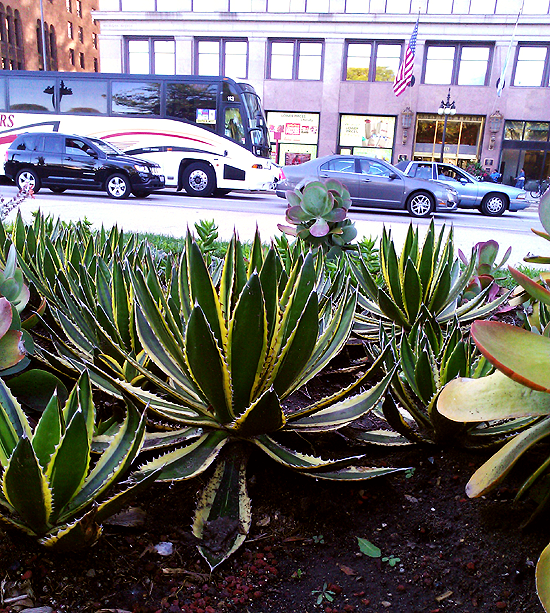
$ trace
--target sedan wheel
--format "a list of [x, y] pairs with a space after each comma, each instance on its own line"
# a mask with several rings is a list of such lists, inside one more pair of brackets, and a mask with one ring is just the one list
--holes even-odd
[[412, 217], [421, 218], [428, 217], [433, 213], [434, 205], [433, 197], [424, 191], [411, 196], [407, 202], [407, 210]]
[[488, 194], [485, 198], [481, 205], [480, 209], [483, 214], [489, 216], [499, 216], [503, 214], [507, 208], [506, 202], [503, 196], [496, 194]]
[[125, 199], [129, 197], [131, 191], [131, 187], [128, 179], [124, 175], [120, 174], [114, 174], [107, 180], [106, 185], [106, 189], [107, 193], [111, 198], [118, 199]]
[[41, 187], [40, 180], [38, 176], [33, 169], [23, 169], [18, 172], [16, 179], [16, 184], [20, 191], [28, 188], [32, 189], [33, 193], [38, 193]]

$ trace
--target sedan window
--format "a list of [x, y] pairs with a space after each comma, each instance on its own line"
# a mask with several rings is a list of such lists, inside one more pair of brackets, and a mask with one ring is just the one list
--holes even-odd
[[438, 179], [445, 180], [451, 180], [460, 181], [468, 183], [472, 181], [464, 174], [457, 169], [451, 166], [443, 165], [439, 164], [437, 167], [437, 173]]
[[361, 170], [361, 174], [365, 174], [378, 176], [389, 177], [390, 171], [387, 167], [380, 163], [375, 161], [369, 160], [364, 159], [359, 160]]
[[330, 160], [321, 166], [321, 170], [326, 171], [333, 171], [340, 172], [355, 173], [355, 160], [348, 158], [338, 158]]

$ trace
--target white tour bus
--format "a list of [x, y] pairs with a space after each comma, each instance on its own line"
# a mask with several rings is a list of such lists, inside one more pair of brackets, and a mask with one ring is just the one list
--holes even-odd
[[279, 176], [279, 168], [271, 162], [269, 136], [260, 99], [251, 86], [225, 77], [180, 76], [14, 71], [1, 71], [0, 80], [0, 159], [6, 159], [3, 154], [20, 133], [35, 131], [53, 131], [101, 138], [129, 154], [156, 162], [161, 166], [167, 184], [192, 195], [225, 194], [232, 190], [270, 190]]

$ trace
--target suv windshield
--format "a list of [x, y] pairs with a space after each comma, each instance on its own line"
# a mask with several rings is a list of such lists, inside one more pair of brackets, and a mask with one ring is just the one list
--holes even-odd
[[98, 139], [88, 139], [95, 144], [97, 148], [101, 150], [104, 153], [108, 155], [123, 155], [123, 152], [114, 146], [102, 140]]

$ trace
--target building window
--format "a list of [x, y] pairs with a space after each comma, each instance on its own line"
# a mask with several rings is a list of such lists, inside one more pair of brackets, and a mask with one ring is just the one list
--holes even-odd
[[98, 58], [94, 57], [93, 60], [94, 68], [94, 72], [99, 72], [99, 67]]
[[66, 0], [66, 8], [67, 12], [72, 13], [72, 0]]
[[93, 33], [92, 35], [93, 47], [96, 49], [98, 49], [98, 37], [97, 33]]
[[487, 85], [488, 81], [493, 48], [488, 45], [470, 45], [458, 43], [453, 45], [442, 45], [428, 44], [426, 48], [423, 83], [430, 84]]
[[80, 52], [79, 57], [79, 63], [81, 68], [84, 69], [85, 69], [85, 57], [83, 52]]
[[344, 80], [377, 81], [393, 81], [400, 64], [402, 44], [392, 44], [380, 42], [358, 42], [348, 42], [346, 48], [346, 56]]
[[306, 0], [306, 13], [329, 13], [330, 11], [329, 4], [329, 0]]
[[215, 40], [198, 40], [196, 43], [196, 54], [197, 60], [196, 73], [199, 75], [211, 76], [216, 75], [228, 76], [234, 78], [247, 78], [248, 54], [248, 42], [245, 40], [217, 39]]
[[80, 43], [83, 43], [84, 41], [84, 35], [83, 28], [79, 26], [78, 31], [78, 38]]
[[57, 55], [57, 47], [56, 34], [54, 26], [50, 24], [49, 35], [50, 59], [50, 66], [51, 70], [58, 70]]
[[523, 87], [538, 87], [548, 85], [548, 46], [523, 45], [522, 44], [517, 47], [513, 81], [513, 85]]
[[126, 39], [126, 72], [134, 74], [175, 74], [175, 41], [171, 39], [139, 38], [141, 39]]
[[72, 22], [68, 22], [67, 25], [67, 34], [70, 40], [74, 38], [73, 26]]
[[291, 4], [290, 0], [268, 0], [267, 8], [268, 12], [282, 12], [287, 13], [291, 11]]
[[306, 80], [321, 80], [323, 59], [323, 49], [324, 45], [322, 41], [270, 41], [269, 68], [269, 78], [274, 79], [285, 79], [289, 80], [293, 79]]
[[75, 52], [73, 48], [69, 49], [69, 63], [74, 66], [75, 64]]
[[252, 12], [252, 0], [230, 0], [229, 9], [230, 12]]
[[81, 0], [77, 0], [76, 5], [76, 12], [78, 16], [78, 17], [82, 18], [82, 2]]

